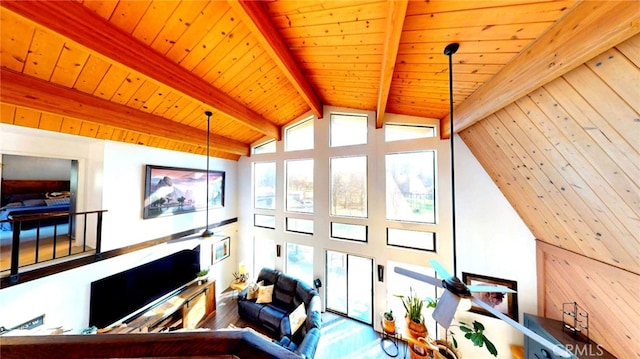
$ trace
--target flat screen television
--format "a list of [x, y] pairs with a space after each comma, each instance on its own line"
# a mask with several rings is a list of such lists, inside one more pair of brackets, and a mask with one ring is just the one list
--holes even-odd
[[200, 244], [193, 249], [186, 249], [153, 261], [98, 280], [91, 283], [89, 325], [101, 328], [108, 326], [164, 296], [181, 288], [196, 277], [200, 267]]

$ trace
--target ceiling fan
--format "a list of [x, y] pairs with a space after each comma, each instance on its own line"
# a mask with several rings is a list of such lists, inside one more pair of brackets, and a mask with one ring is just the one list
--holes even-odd
[[[515, 291], [503, 286], [466, 285], [459, 278], [452, 276], [437, 260], [431, 260], [430, 263], [439, 277], [444, 279], [439, 279], [399, 267], [394, 268], [396, 273], [442, 288], [444, 292], [438, 301], [432, 316], [443, 328], [448, 329], [452, 321], [461, 299], [466, 298], [496, 316], [553, 352], [556, 355], [566, 358], [571, 358], [572, 354], [563, 347], [554, 344], [500, 312], [488, 304], [472, 295], [472, 293], [482, 292], [515, 293]], [[449, 64], [449, 80], [450, 110], [449, 119], [450, 123], [451, 167], [452, 213], [452, 238], [454, 257], [454, 273], [456, 266], [456, 238], [455, 203], [454, 148], [453, 91], [452, 56], [458, 51], [459, 43], [451, 43], [445, 47], [444, 54], [448, 56]]]
[[459, 303], [462, 298], [467, 298], [476, 304], [520, 331], [532, 339], [544, 346], [555, 354], [565, 358], [571, 358], [572, 354], [562, 347], [547, 340], [494, 308], [480, 299], [472, 295], [472, 293], [487, 292], [510, 293], [516, 292], [504, 286], [474, 285], [466, 285], [458, 278], [453, 276], [436, 260], [428, 261], [441, 279], [429, 276], [399, 267], [394, 268], [396, 273], [445, 289], [437, 304], [432, 315], [436, 322], [446, 329], [450, 326]]

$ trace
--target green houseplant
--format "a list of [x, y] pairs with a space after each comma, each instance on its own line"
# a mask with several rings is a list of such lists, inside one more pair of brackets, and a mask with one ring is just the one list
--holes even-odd
[[412, 336], [416, 338], [422, 337], [426, 338], [428, 334], [422, 313], [424, 306], [425, 300], [419, 298], [416, 292], [410, 286], [409, 296], [395, 294], [396, 297], [400, 298], [406, 311], [407, 328]]
[[199, 283], [203, 283], [208, 281], [207, 274], [208, 276], [209, 269], [203, 269], [196, 273], [197, 278]]
[[[472, 342], [476, 346], [481, 347], [486, 346], [487, 349], [492, 355], [497, 357], [497, 349], [490, 339], [486, 337], [484, 333], [485, 327], [481, 322], [474, 320], [472, 324], [460, 321], [456, 324], [464, 334], [464, 337]], [[438, 344], [449, 348], [450, 352], [457, 353], [458, 342], [453, 331], [448, 330], [444, 341], [440, 340], [436, 340]], [[426, 308], [435, 308], [437, 304], [437, 299], [428, 298]], [[442, 352], [447, 350], [441, 348], [441, 354], [445, 354], [447, 358], [456, 358], [446, 353]], [[451, 342], [447, 341], [449, 336], [451, 336]]]
[[396, 332], [395, 319], [395, 317], [392, 310], [388, 310], [390, 311], [385, 312], [382, 314], [383, 322], [383, 330], [387, 333], [391, 333], [391, 334]]

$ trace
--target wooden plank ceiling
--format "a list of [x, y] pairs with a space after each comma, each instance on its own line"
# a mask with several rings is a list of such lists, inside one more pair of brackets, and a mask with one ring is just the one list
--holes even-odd
[[639, 140], [640, 96], [640, 34], [632, 38], [615, 46], [560, 77], [533, 91], [459, 133], [464, 141], [536, 237], [547, 243], [585, 256], [640, 276], [640, 144]]
[[[448, 114], [448, 59], [442, 51], [450, 41], [462, 44], [454, 61], [454, 102], [463, 111], [456, 132], [532, 89], [537, 83], [581, 64], [581, 56], [595, 56], [603, 39], [616, 43], [629, 36], [632, 21], [628, 5], [524, 0], [486, 1], [266, 1], [69, 1], [47, 2], [1, 1], [1, 90], [2, 122], [60, 132], [202, 154], [206, 153], [206, 110], [211, 110], [212, 156], [233, 159], [249, 154], [250, 144], [265, 137], [279, 139], [281, 127], [309, 113], [321, 118], [323, 105], [377, 111], [377, 126], [383, 126], [385, 112], [447, 120]], [[583, 42], [564, 53], [554, 44], [568, 40], [581, 33]], [[600, 21], [614, 13], [621, 22], [603, 27]], [[511, 76], [520, 76], [527, 70], [521, 82], [511, 82]], [[540, 49], [533, 54], [525, 50], [537, 45]], [[531, 71], [538, 71], [540, 79], [532, 80]], [[502, 97], [506, 79], [509, 94]]]

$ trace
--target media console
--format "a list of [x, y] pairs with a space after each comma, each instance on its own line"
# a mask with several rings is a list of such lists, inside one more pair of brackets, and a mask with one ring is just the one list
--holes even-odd
[[106, 328], [100, 331], [106, 333], [158, 332], [165, 330], [174, 330], [179, 328], [192, 329], [196, 328], [201, 321], [216, 310], [215, 289], [215, 281], [200, 283], [196, 280], [180, 292], [137, 316], [133, 320], [117, 325], [112, 328]]
[[191, 249], [184, 249], [149, 262], [92, 282], [91, 289], [89, 312], [89, 325], [99, 328], [111, 327], [136, 315], [138, 311], [146, 310], [161, 301], [163, 302], [185, 288], [187, 284], [191, 283], [196, 279], [201, 259], [200, 244]]

